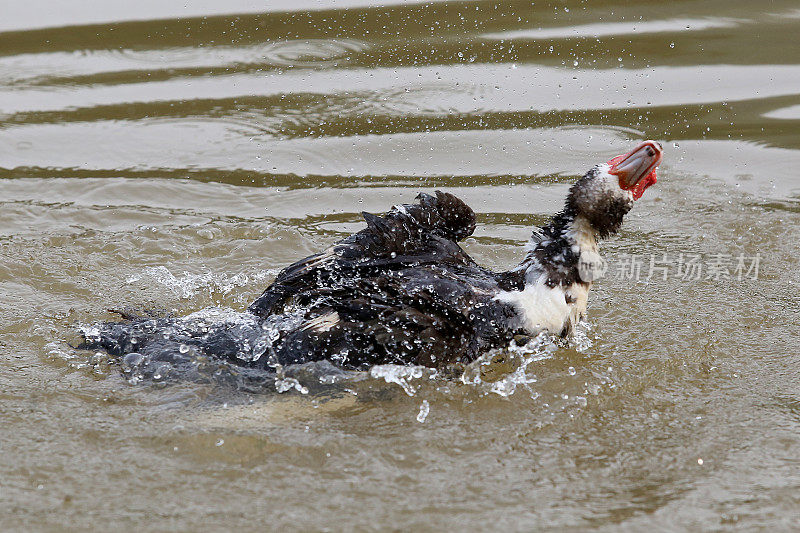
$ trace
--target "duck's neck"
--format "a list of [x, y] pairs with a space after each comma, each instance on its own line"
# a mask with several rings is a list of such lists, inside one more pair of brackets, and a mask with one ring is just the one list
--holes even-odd
[[592, 258], [600, 259], [597, 253], [597, 233], [588, 220], [572, 211], [565, 209], [543, 228], [534, 230], [526, 257], [514, 272], [517, 283], [514, 289], [501, 292], [496, 298], [514, 306], [518, 312], [517, 321], [511, 324], [534, 336], [544, 330], [552, 333], [566, 335], [585, 316], [591, 284], [582, 263]]
[[568, 206], [554, 217], [550, 223], [540, 230], [535, 229], [528, 245], [528, 253], [518, 268], [525, 271], [525, 285], [545, 282], [548, 287], [560, 286], [566, 288], [576, 283], [589, 283], [593, 280], [588, 279], [583, 267], [587, 261], [595, 262], [599, 260], [598, 249], [597, 232], [585, 217], [578, 214]]

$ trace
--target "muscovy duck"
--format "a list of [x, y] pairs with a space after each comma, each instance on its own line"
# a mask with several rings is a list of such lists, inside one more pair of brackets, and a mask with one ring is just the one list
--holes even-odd
[[175, 363], [190, 354], [221, 358], [243, 366], [267, 369], [325, 359], [347, 369], [364, 369], [376, 364], [411, 364], [439, 368], [456, 362], [469, 363], [491, 348], [507, 346], [516, 336], [531, 337], [544, 331], [567, 336], [586, 312], [589, 289], [604, 265], [598, 251], [598, 241], [618, 231], [625, 216], [647, 188], [656, 182], [656, 169], [662, 158], [662, 145], [650, 140], [639, 143], [632, 151], [593, 167], [570, 188], [564, 207], [545, 228], [535, 229], [523, 261], [512, 270], [496, 273], [480, 266], [456, 243], [472, 234], [477, 223], [473, 210], [452, 194], [437, 191], [435, 195], [419, 194], [417, 203], [394, 206], [384, 217], [363, 213], [367, 227], [323, 251], [286, 267], [244, 313], [211, 309], [180, 318], [153, 318], [125, 316], [122, 322], [108, 322], [84, 328], [82, 348], [104, 350], [114, 355]]

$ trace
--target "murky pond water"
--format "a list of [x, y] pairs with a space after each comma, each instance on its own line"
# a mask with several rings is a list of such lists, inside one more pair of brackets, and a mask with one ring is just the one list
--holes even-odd
[[[800, 337], [798, 257], [800, 253], [800, 9], [797, 2], [426, 2], [322, 1], [232, 2], [114, 2], [84, 8], [37, 1], [6, 4], [0, 21], [0, 368], [0, 530], [44, 530], [351, 529], [609, 529], [791, 529], [800, 515]], [[456, 193], [479, 212], [479, 229], [463, 246], [480, 262], [498, 269], [518, 262], [530, 228], [558, 209], [572, 179], [643, 138], [660, 139], [666, 150], [659, 182], [637, 204], [622, 233], [603, 246], [611, 269], [592, 293], [588, 328], [572, 345], [542, 347], [520, 372], [443, 377], [388, 368], [323, 384], [312, 374], [255, 392], [209, 383], [130, 384], [107, 358], [70, 349], [78, 325], [113, 317], [106, 309], [127, 306], [183, 314], [213, 305], [243, 310], [282, 266], [314, 252], [361, 227], [360, 211], [380, 212], [435, 187]]]

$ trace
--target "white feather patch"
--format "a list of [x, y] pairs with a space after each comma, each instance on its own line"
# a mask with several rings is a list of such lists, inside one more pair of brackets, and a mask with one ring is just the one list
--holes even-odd
[[340, 322], [340, 318], [337, 312], [335, 311], [330, 313], [324, 314], [307, 321], [302, 325], [301, 329], [306, 330], [312, 330], [318, 332], [327, 332]]
[[321, 268], [332, 260], [336, 257], [333, 246], [319, 254], [319, 256], [310, 261], [303, 265], [302, 264], [302, 269], [298, 270], [298, 274], [310, 271], [316, 268]]
[[504, 291], [495, 296], [495, 300], [511, 304], [519, 311], [522, 321], [521, 325], [529, 334], [534, 335], [544, 331], [557, 334], [561, 332], [570, 316], [570, 306], [566, 301], [565, 290], [559, 286], [552, 288], [545, 284], [546, 276], [542, 275], [535, 283], [527, 283], [523, 291]]

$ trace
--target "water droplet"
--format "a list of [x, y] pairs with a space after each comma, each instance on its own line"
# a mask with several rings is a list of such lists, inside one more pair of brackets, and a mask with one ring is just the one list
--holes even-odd
[[420, 406], [420, 409], [416, 419], [419, 423], [424, 423], [429, 413], [430, 409], [429, 403], [427, 400], [423, 400]]
[[189, 352], [190, 347], [184, 344], [181, 344], [179, 347], [179, 351], [181, 354], [185, 354]]
[[132, 352], [125, 355], [122, 360], [123, 372], [129, 372], [141, 365], [144, 360], [144, 356], [136, 352]]
[[675, 43], [673, 42], [671, 42], [669, 46], [670, 48], [674, 48], [675, 47]]
[[576, 371], [574, 367], [570, 366], [568, 369], [568, 373], [572, 376], [576, 375]]

